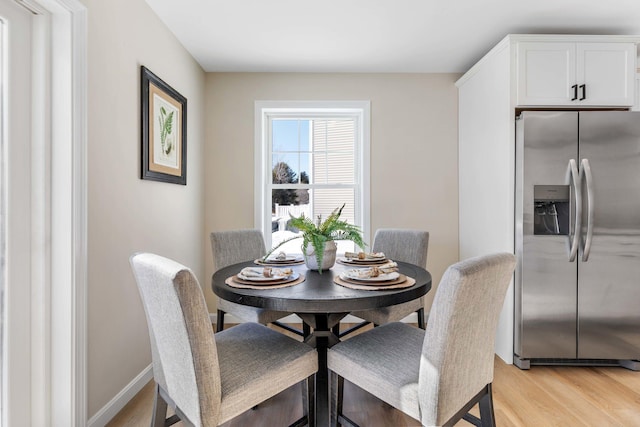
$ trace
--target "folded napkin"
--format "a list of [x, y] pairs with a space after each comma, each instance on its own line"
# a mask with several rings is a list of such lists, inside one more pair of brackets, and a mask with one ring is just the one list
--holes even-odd
[[280, 261], [286, 261], [287, 259], [287, 254], [283, 251], [281, 251], [276, 254], [272, 254], [265, 260]]
[[359, 252], [358, 253], [352, 252], [345, 252], [345, 257], [348, 259], [357, 259], [361, 260], [374, 259], [384, 259], [386, 255], [382, 252], [371, 253]]
[[285, 260], [287, 259], [287, 255], [284, 251], [280, 251], [275, 257], [274, 259], [279, 260]]
[[247, 277], [265, 277], [263, 273], [264, 273], [264, 269], [260, 268], [255, 268], [247, 267], [242, 269], [240, 273], [244, 276]]
[[375, 266], [359, 270], [357, 274], [359, 278], [372, 278], [380, 276], [382, 274], [386, 274], [398, 271], [397, 263], [391, 261], [379, 266]]
[[246, 267], [241, 270], [240, 274], [245, 277], [250, 278], [281, 278], [290, 276], [293, 272], [291, 268], [280, 269], [268, 267], [260, 268], [250, 267]]

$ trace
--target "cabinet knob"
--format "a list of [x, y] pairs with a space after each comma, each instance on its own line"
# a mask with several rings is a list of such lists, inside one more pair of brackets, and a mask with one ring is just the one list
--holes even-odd
[[578, 85], [576, 84], [570, 87], [573, 89], [573, 98], [570, 100], [573, 101], [577, 100], [578, 96]]
[[586, 99], [586, 86], [587, 85], [583, 84], [579, 86], [582, 91], [582, 95], [580, 99], [579, 100], [581, 101]]

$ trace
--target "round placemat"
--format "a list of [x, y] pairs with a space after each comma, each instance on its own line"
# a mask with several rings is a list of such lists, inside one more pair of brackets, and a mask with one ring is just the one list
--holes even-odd
[[296, 260], [297, 261], [283, 262], [274, 262], [264, 261], [260, 259], [257, 259], [253, 261], [255, 264], [263, 266], [282, 266], [299, 265], [304, 264], [304, 259]]
[[404, 275], [400, 275], [399, 279], [383, 284], [375, 284], [357, 283], [354, 281], [350, 281], [343, 279], [338, 276], [334, 277], [334, 283], [349, 288], [359, 290], [367, 290], [374, 291], [378, 290], [399, 289], [413, 286], [416, 283], [414, 278], [409, 277]]
[[292, 281], [284, 282], [284, 283], [275, 281], [273, 282], [259, 282], [263, 284], [260, 284], [240, 279], [235, 276], [228, 277], [224, 282], [231, 287], [245, 289], [276, 289], [283, 288], [296, 285], [303, 282], [305, 280], [305, 276], [301, 273], [298, 278]]

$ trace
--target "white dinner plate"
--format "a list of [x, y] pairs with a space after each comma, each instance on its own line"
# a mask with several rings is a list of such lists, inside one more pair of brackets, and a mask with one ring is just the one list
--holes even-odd
[[386, 258], [374, 258], [366, 259], [362, 260], [357, 258], [352, 258], [340, 257], [340, 261], [347, 264], [358, 265], [379, 265], [387, 263], [389, 260]]
[[397, 272], [383, 273], [376, 277], [363, 277], [359, 275], [367, 269], [353, 269], [341, 273], [341, 278], [345, 279], [344, 278], [366, 282], [375, 282], [390, 281], [399, 278], [400, 274]]
[[274, 257], [272, 258], [268, 258], [265, 260], [263, 260], [263, 262], [274, 263], [287, 263], [298, 262], [303, 260], [303, 256], [298, 256], [288, 255], [283, 259], [278, 259]]
[[356, 256], [349, 257], [345, 257], [350, 260], [363, 261], [382, 260], [386, 259], [386, 257], [384, 253], [380, 252], [381, 253], [367, 253], [363, 259], [359, 258], [358, 257], [356, 252]]
[[291, 278], [294, 280], [299, 277], [299, 273], [295, 272], [288, 274], [282, 274], [283, 269], [275, 268], [272, 269], [272, 277], [265, 277], [263, 274], [263, 268], [258, 268], [246, 267], [237, 274], [237, 277], [243, 280], [250, 281], [260, 282], [267, 281], [272, 281], [283, 280]]

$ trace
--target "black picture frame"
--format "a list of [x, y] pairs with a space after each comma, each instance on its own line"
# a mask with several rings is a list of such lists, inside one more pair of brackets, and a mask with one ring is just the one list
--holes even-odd
[[187, 99], [144, 66], [141, 66], [141, 122], [142, 126], [141, 149], [141, 179], [186, 185], [187, 163]]

